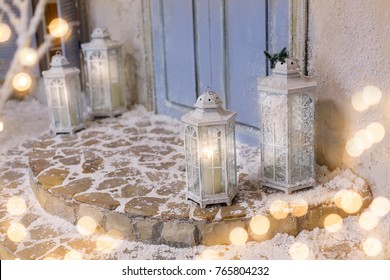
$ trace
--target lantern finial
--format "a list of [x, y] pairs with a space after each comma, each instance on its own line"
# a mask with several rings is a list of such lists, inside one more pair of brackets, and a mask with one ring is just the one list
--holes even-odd
[[102, 39], [110, 37], [110, 35], [107, 29], [108, 28], [102, 27], [98, 27], [94, 29], [91, 35], [91, 38], [96, 39]]
[[212, 91], [210, 87], [206, 87], [203, 94], [199, 96], [195, 104], [193, 105], [197, 108], [202, 109], [216, 109], [222, 106], [223, 103], [221, 98], [220, 97], [216, 92]]
[[55, 55], [52, 57], [50, 65], [53, 67], [61, 67], [70, 65], [69, 61], [62, 55], [60, 51], [57, 51]]

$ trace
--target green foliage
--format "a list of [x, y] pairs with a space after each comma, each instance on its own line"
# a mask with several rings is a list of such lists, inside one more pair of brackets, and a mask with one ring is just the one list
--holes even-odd
[[286, 58], [288, 57], [288, 53], [286, 49], [286, 47], [284, 47], [279, 53], [275, 53], [271, 54], [269, 52], [265, 51], [264, 52], [265, 56], [270, 60], [271, 68], [271, 69], [275, 68], [276, 63], [279, 61], [284, 63]]

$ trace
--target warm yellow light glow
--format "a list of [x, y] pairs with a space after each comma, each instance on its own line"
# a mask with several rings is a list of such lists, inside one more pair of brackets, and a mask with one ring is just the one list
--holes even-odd
[[327, 216], [324, 221], [324, 226], [326, 230], [333, 233], [338, 231], [342, 228], [343, 222], [342, 218], [339, 215], [335, 214], [331, 214]]
[[378, 143], [382, 141], [385, 135], [385, 129], [383, 125], [377, 122], [374, 122], [367, 126], [367, 130], [370, 131], [373, 136], [373, 141], [374, 143]]
[[203, 260], [218, 260], [220, 259], [219, 254], [217, 251], [209, 249], [208, 249], [204, 251], [199, 255], [198, 259]]
[[80, 218], [78, 222], [77, 223], [77, 229], [80, 234], [85, 236], [90, 235], [94, 233], [97, 227], [97, 224], [94, 218], [87, 216], [83, 216], [85, 217]]
[[385, 197], [378, 197], [374, 199], [370, 206], [370, 209], [376, 216], [381, 217], [385, 216], [386, 215], [390, 212], [390, 200]]
[[270, 227], [270, 223], [267, 217], [266, 217], [262, 215], [259, 215], [252, 218], [249, 226], [252, 232], [257, 235], [263, 235], [267, 233], [269, 231]]
[[363, 249], [366, 255], [369, 256], [373, 257], [378, 256], [382, 249], [382, 245], [381, 243], [378, 239], [370, 237], [371, 238], [367, 238], [363, 243]]
[[246, 230], [245, 229], [241, 227], [238, 227], [231, 230], [229, 237], [231, 243], [238, 246], [243, 245], [247, 242], [248, 238], [248, 234]]
[[15, 224], [11, 224], [7, 231], [7, 234], [8, 238], [14, 242], [19, 242], [25, 239], [25, 238], [27, 234], [26, 228], [22, 224], [18, 223], [13, 223]]
[[10, 214], [15, 216], [19, 216], [25, 213], [27, 206], [24, 199], [20, 197], [16, 196], [14, 196], [10, 198], [7, 203], [7, 209]]
[[364, 94], [361, 92], [359, 92], [354, 95], [353, 94], [352, 101], [352, 105], [355, 110], [359, 112], [363, 112], [369, 108], [369, 104], [365, 102], [365, 101], [362, 95]]
[[4, 129], [4, 125], [2, 121], [0, 121], [0, 131], [1, 133]]
[[29, 74], [22, 72], [21, 72], [17, 74], [13, 77], [12, 84], [15, 90], [20, 91], [24, 91], [28, 90], [31, 86], [32, 84], [32, 80]]
[[359, 130], [355, 135], [355, 138], [359, 140], [362, 144], [364, 150], [371, 148], [371, 145], [372, 147], [374, 141], [374, 137], [371, 131], [365, 129], [361, 129], [363, 130]]
[[365, 103], [366, 103], [371, 106], [379, 103], [382, 97], [382, 91], [378, 88], [374, 86], [370, 85], [367, 85], [363, 90], [362, 96]]
[[359, 224], [363, 229], [367, 230], [371, 230], [375, 228], [378, 224], [378, 220], [377, 216], [374, 213], [367, 211], [360, 215], [359, 220]]
[[58, 260], [56, 258], [52, 257], [46, 257], [42, 260]]
[[304, 216], [307, 213], [308, 209], [308, 204], [305, 200], [301, 199], [296, 199], [289, 203], [290, 208], [290, 212], [293, 216], [298, 217]]
[[0, 43], [1, 43], [5, 42], [9, 40], [11, 36], [11, 31], [10, 26], [4, 23], [0, 23]]
[[64, 260], [82, 260], [83, 258], [81, 253], [74, 250], [67, 252], [64, 257]]
[[208, 158], [206, 159], [211, 159], [214, 151], [215, 150], [211, 147], [206, 147], [202, 149], [203, 153], [203, 157]]
[[272, 215], [275, 219], [283, 219], [287, 217], [289, 212], [289, 207], [288, 203], [282, 200], [276, 200], [272, 202], [270, 207], [270, 211]]
[[35, 49], [29, 48], [23, 48], [18, 54], [18, 59], [21, 64], [25, 66], [32, 66], [37, 62], [38, 56], [38, 55]]
[[355, 137], [353, 137], [353, 138], [348, 141], [347, 140], [346, 149], [347, 153], [352, 157], [359, 157], [364, 151], [364, 143], [359, 139]]
[[123, 237], [121, 233], [117, 231], [113, 230], [105, 234], [100, 235], [97, 239], [96, 244], [96, 248], [100, 251], [104, 253], [108, 253], [114, 250], [119, 248], [123, 242]]
[[347, 190], [349, 191], [344, 192], [341, 198], [341, 208], [347, 213], [352, 214], [358, 212], [362, 206], [362, 202], [363, 203], [361, 195], [356, 192], [352, 190]]
[[53, 20], [52, 20], [49, 25], [49, 31], [52, 36], [55, 37], [59, 38], [65, 36], [69, 30], [69, 26], [67, 22], [63, 19], [61, 18], [57, 18]]
[[294, 260], [306, 260], [309, 256], [310, 251], [307, 245], [304, 244], [299, 242], [296, 242], [290, 247], [289, 252], [290, 257]]
[[343, 189], [339, 191], [335, 194], [334, 199], [334, 201], [337, 207], [341, 209], [342, 207], [341, 203], [341, 199], [343, 195], [347, 190], [345, 189]]

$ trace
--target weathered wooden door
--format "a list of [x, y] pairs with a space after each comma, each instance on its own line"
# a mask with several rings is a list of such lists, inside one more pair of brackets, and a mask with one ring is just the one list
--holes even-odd
[[153, 47], [156, 103], [158, 113], [167, 114], [177, 118], [192, 108], [197, 98], [203, 91], [208, 86], [219, 93], [224, 100], [225, 107], [238, 112], [238, 137], [240, 141], [250, 144], [258, 144], [259, 116], [256, 82], [257, 78], [268, 74], [268, 64], [263, 53], [264, 50], [277, 51], [288, 44], [289, 0], [151, 0], [151, 13], [153, 33]]

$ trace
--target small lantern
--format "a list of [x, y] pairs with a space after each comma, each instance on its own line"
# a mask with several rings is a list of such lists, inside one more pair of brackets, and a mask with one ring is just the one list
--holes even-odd
[[202, 208], [209, 204], [225, 203], [231, 206], [232, 200], [238, 191], [236, 172], [235, 129], [235, 118], [237, 113], [226, 110], [222, 108], [222, 99], [214, 92], [209, 90], [199, 96], [195, 105], [196, 109], [183, 116], [181, 120], [184, 124], [185, 147], [187, 182], [187, 198], [199, 203]]
[[80, 82], [79, 78], [80, 70], [70, 66], [68, 60], [58, 52], [52, 57], [51, 64], [51, 68], [47, 71], [42, 72], [45, 82], [46, 94], [52, 120], [51, 125], [51, 129], [55, 134], [62, 133], [68, 133], [72, 134], [76, 131], [84, 128], [81, 101]]
[[82, 44], [83, 55], [84, 57], [86, 73], [86, 85], [89, 98], [89, 104], [92, 116], [108, 116], [112, 117], [121, 114], [126, 111], [126, 98], [123, 84], [122, 49], [122, 45], [119, 43], [110, 39], [110, 36], [106, 28], [95, 28], [91, 36], [92, 40], [88, 43]]
[[258, 82], [258, 88], [260, 95], [261, 139], [261, 177], [262, 185], [282, 190], [289, 194], [293, 191], [313, 186], [315, 183], [315, 172], [314, 149], [313, 141], [314, 137], [314, 111], [315, 107], [314, 98], [316, 87], [316, 83], [314, 79], [301, 75], [298, 63], [295, 59], [288, 58], [283, 62], [277, 62], [276, 66], [271, 75]]

